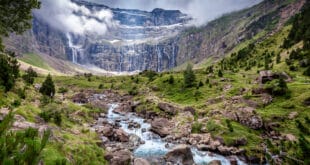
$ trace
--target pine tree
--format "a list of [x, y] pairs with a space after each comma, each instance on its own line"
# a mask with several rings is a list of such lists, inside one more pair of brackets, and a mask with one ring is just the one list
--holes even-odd
[[40, 89], [40, 93], [42, 93], [44, 95], [48, 96], [52, 98], [55, 94], [55, 88], [51, 75], [49, 74], [46, 78], [46, 79], [43, 83], [41, 88]]
[[223, 77], [223, 75], [222, 70], [219, 70], [218, 73], [218, 77]]
[[50, 136], [50, 130], [45, 131], [42, 138], [40, 138], [39, 133], [37, 129], [29, 128], [25, 130], [17, 131], [10, 131], [14, 119], [14, 115], [11, 111], [4, 119], [0, 124], [0, 164], [22, 164], [31, 165], [38, 164], [41, 158], [41, 152], [45, 147], [47, 143]]
[[8, 54], [2, 53], [0, 51], [0, 87], [3, 86], [6, 92], [8, 91], [14, 86], [16, 78], [19, 76], [19, 65], [17, 61], [14, 57], [14, 54], [11, 54], [11, 56], [6, 55]]
[[170, 75], [169, 80], [168, 79], [169, 84], [174, 84], [174, 79], [173, 75]]
[[189, 88], [195, 86], [196, 77], [192, 69], [192, 65], [188, 64], [186, 69], [183, 74], [184, 80], [184, 84], [186, 88]]

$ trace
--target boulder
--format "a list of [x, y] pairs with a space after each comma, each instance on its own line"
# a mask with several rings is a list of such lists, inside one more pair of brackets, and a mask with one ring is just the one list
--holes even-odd
[[189, 112], [193, 115], [195, 115], [196, 111], [193, 107], [185, 107], [184, 110], [185, 112]]
[[132, 165], [150, 165], [150, 163], [146, 160], [141, 158], [137, 158], [134, 160], [134, 164]]
[[151, 122], [151, 131], [155, 132], [157, 134], [162, 137], [165, 137], [170, 134], [170, 123], [168, 119], [164, 118], [156, 118], [155, 120]]
[[128, 142], [129, 141], [129, 137], [126, 132], [125, 132], [121, 129], [116, 129], [114, 132], [115, 141], [116, 140], [120, 142]]
[[191, 134], [189, 138], [189, 143], [192, 145], [197, 145], [206, 144], [206, 145], [210, 143], [211, 135], [209, 134]]
[[290, 134], [287, 134], [286, 133], [285, 138], [287, 141], [296, 142], [297, 140], [297, 139], [294, 135]]
[[254, 129], [258, 129], [262, 128], [263, 124], [263, 120], [262, 119], [259, 115], [254, 112], [255, 110], [253, 108], [249, 107], [245, 107], [243, 108], [239, 108], [236, 113], [235, 111], [233, 118], [231, 115], [230, 118], [232, 117], [232, 119], [237, 121], [242, 124], [248, 126], [250, 128]]
[[72, 97], [72, 101], [75, 103], [85, 104], [88, 103], [88, 98], [87, 98], [85, 93], [80, 93], [76, 94]]
[[105, 159], [108, 160], [110, 165], [127, 165], [131, 164], [132, 156], [131, 152], [130, 152], [126, 150], [122, 150], [120, 151], [116, 151], [111, 153], [107, 153], [105, 156]]
[[190, 147], [186, 145], [178, 145], [170, 151], [165, 155], [165, 159], [166, 161], [171, 163], [174, 164], [191, 165], [195, 164], [194, 163], [193, 156]]
[[295, 112], [291, 112], [288, 117], [288, 118], [292, 120], [293, 119], [294, 119], [298, 116], [298, 112], [294, 111]]
[[236, 157], [229, 157], [228, 160], [229, 158], [230, 165], [238, 165], [238, 161], [237, 161]]
[[177, 111], [177, 108], [167, 103], [158, 103], [158, 108], [166, 113], [166, 114], [171, 115], [176, 115]]
[[209, 165], [221, 165], [221, 161], [219, 160], [212, 160], [212, 161], [207, 164]]
[[241, 146], [245, 146], [247, 143], [247, 139], [243, 137], [241, 138], [239, 138], [235, 140], [234, 145], [236, 147]]
[[109, 125], [104, 126], [101, 130], [101, 132], [104, 136], [108, 137], [111, 137], [113, 134], [113, 127]]

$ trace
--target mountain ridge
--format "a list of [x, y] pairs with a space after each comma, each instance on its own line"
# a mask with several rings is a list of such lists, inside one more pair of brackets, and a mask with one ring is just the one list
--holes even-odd
[[[156, 30], [156, 26], [149, 24], [142, 29], [135, 27], [131, 28], [124, 26], [120, 28], [116, 35], [111, 32], [111, 37], [107, 36], [107, 40], [92, 41], [86, 37], [72, 35], [74, 44], [79, 44], [84, 51], [75, 53], [77, 63], [84, 65], [89, 64], [94, 65], [107, 71], [113, 71], [120, 72], [124, 71], [151, 70], [159, 71], [169, 70], [182, 64], [191, 61], [195, 64], [209, 58], [218, 59], [226, 55], [236, 46], [240, 43], [251, 38], [258, 33], [272, 31], [272, 29], [266, 29], [269, 22], [276, 22], [272, 28], [284, 26], [279, 24], [276, 16], [280, 16], [281, 9], [286, 11], [285, 7], [290, 6], [298, 6], [291, 10], [286, 18], [282, 19], [282, 24], [288, 20], [294, 14], [299, 11], [304, 1], [291, 1], [293, 2], [284, 1], [278, 2], [265, 1], [252, 7], [244, 10], [225, 15], [213, 21], [202, 27], [196, 27], [188, 28], [181, 24], [174, 27], [169, 27], [161, 26], [161, 30]], [[39, 19], [34, 18], [34, 25], [33, 30], [29, 32], [24, 39], [30, 39], [37, 46], [29, 45], [25, 45], [26, 50], [19, 50], [19, 52], [28, 53], [32, 50], [40, 54], [44, 54], [64, 60], [73, 61], [74, 57], [73, 50], [69, 45], [67, 34], [63, 34], [58, 30], [50, 30], [51, 28]], [[9, 48], [20, 49], [14, 42], [7, 44]], [[90, 5], [90, 8], [94, 8], [93, 3], [85, 2], [79, 2], [82, 4]], [[138, 10], [117, 9], [120, 11], [135, 11], [144, 12]], [[169, 20], [161, 22], [169, 25]], [[107, 6], [101, 4], [101, 7], [106, 8]], [[142, 34], [139, 39], [137, 34]], [[162, 11], [161, 8], [156, 10]], [[267, 23], [260, 23], [266, 21]], [[267, 33], [262, 36], [268, 35]], [[117, 36], [121, 37], [112, 37]]]

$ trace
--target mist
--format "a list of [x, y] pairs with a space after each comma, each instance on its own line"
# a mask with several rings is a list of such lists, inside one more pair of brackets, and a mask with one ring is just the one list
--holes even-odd
[[196, 20], [194, 24], [204, 24], [214, 19], [223, 15], [223, 14], [239, 10], [250, 7], [262, 1], [263, 0], [88, 0], [94, 2], [104, 4], [111, 7], [131, 9], [138, 9], [150, 11], [156, 8], [179, 10], [190, 15]]
[[[81, 34], [90, 33], [101, 34], [101, 35], [105, 34], [108, 30], [110, 28], [117, 25], [117, 22], [114, 21], [112, 12], [109, 10], [91, 11], [84, 6], [80, 6], [74, 3], [69, 0], [42, 0], [41, 9], [34, 11], [34, 13], [37, 17], [42, 19], [48, 23], [52, 27], [60, 30], [67, 33]], [[80, 13], [80, 16], [76, 14], [76, 13]]]

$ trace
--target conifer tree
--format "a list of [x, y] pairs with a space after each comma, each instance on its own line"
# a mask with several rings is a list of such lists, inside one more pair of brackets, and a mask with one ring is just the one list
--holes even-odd
[[48, 96], [52, 98], [55, 94], [55, 88], [51, 75], [49, 74], [46, 78], [46, 79], [43, 83], [41, 88], [40, 89], [40, 93], [41, 93], [46, 96]]
[[189, 88], [195, 86], [196, 77], [192, 69], [192, 65], [188, 64], [186, 69], [183, 74], [184, 80], [184, 84], [186, 88]]

